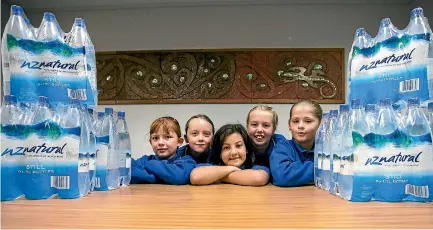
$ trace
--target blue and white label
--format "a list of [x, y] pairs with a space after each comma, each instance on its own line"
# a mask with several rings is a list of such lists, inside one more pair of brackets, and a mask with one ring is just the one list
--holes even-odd
[[[52, 136], [40, 136], [34, 133], [25, 138], [12, 137], [2, 133], [2, 143], [1, 148], [2, 156], [2, 177], [8, 175], [15, 179], [5, 186], [2, 186], [2, 201], [3, 199], [3, 192], [7, 194], [11, 191], [19, 190], [27, 199], [47, 199], [57, 194], [63, 198], [78, 198], [78, 175], [79, 137], [73, 133], [79, 133], [80, 129], [78, 126], [76, 129], [71, 129], [62, 131], [62, 135], [56, 137]], [[28, 126], [23, 130], [35, 130], [37, 126]]]
[[[411, 98], [416, 97], [423, 101], [429, 100], [428, 76], [427, 69], [428, 61], [427, 57], [429, 45], [429, 41], [422, 39], [415, 38], [401, 46], [395, 47], [401, 40], [396, 39], [385, 44], [378, 44], [373, 47], [360, 50], [350, 58], [350, 99], [359, 98], [362, 104], [377, 104], [379, 99], [390, 98], [394, 102]], [[400, 39], [407, 39], [406, 36]]]
[[353, 187], [352, 200], [357, 201], [367, 201], [372, 199], [376, 200], [393, 202], [405, 200], [406, 201], [432, 201], [433, 199], [433, 169], [433, 159], [431, 138], [430, 134], [423, 136], [414, 138], [405, 134], [400, 131], [396, 131], [392, 136], [394, 140], [386, 141], [387, 137], [375, 134], [369, 134], [372, 140], [383, 140], [375, 144], [384, 145], [380, 147], [372, 146], [373, 143], [358, 143], [354, 150]]
[[[10, 94], [17, 96], [19, 102], [36, 102], [38, 96], [46, 96], [54, 106], [60, 103], [68, 104], [71, 99], [79, 100], [84, 104], [91, 108], [96, 106], [95, 98], [96, 96], [96, 80], [93, 74], [94, 70], [87, 64], [85, 51], [85, 47], [74, 48], [60, 42], [43, 42], [16, 38], [9, 34], [7, 35], [9, 56], [10, 86]], [[9, 78], [4, 80], [9, 82]]]
[[108, 149], [109, 140], [109, 136], [105, 136], [101, 137], [96, 137], [96, 144], [97, 148], [96, 157], [96, 161], [95, 190], [104, 191], [110, 190], [108, 188], [107, 180], [108, 160], [108, 155], [109, 147]]

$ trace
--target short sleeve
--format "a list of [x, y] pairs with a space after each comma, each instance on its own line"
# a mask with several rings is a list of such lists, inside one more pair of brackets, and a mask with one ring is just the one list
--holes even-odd
[[263, 170], [267, 173], [269, 174], [267, 175], [271, 175], [270, 170], [268, 167], [260, 165], [252, 165], [254, 166], [250, 169], [255, 170]]

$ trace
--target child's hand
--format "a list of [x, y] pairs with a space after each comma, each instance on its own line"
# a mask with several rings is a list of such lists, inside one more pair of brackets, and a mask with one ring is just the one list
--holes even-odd
[[229, 166], [227, 166], [231, 168], [229, 169], [233, 170], [230, 172], [241, 171], [241, 169], [235, 166]]

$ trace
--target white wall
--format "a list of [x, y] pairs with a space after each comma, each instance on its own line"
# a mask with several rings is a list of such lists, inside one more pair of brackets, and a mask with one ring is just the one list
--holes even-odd
[[[341, 47], [345, 48], [346, 58], [350, 48], [355, 30], [359, 27], [365, 27], [369, 33], [376, 35], [379, 22], [382, 18], [390, 17], [394, 24], [400, 28], [405, 27], [409, 19], [409, 12], [414, 5], [343, 5], [320, 5], [316, 6], [302, 5], [282, 5], [260, 6], [230, 6], [172, 7], [112, 10], [74, 11], [54, 11], [61, 26], [65, 31], [69, 31], [75, 17], [82, 17], [86, 20], [88, 28], [97, 51], [132, 50], [187, 49], [212, 48], [266, 48], [270, 47], [287, 48], [312, 48], [317, 47], [330, 48]], [[152, 153], [150, 145], [147, 141], [150, 123], [159, 116], [170, 115], [175, 117], [181, 122], [182, 130], [187, 119], [194, 114], [201, 113], [209, 115], [217, 127], [230, 122], [238, 122], [245, 123], [246, 114], [253, 105], [249, 104], [188, 104], [184, 105], [125, 105], [113, 106], [115, 110], [126, 111], [127, 119], [132, 137], [133, 157]], [[290, 104], [272, 104], [280, 116], [280, 125], [276, 131], [290, 137], [287, 126]], [[42, 12], [31, 12], [25, 11], [33, 25], [38, 25], [42, 18]], [[325, 111], [332, 109], [339, 105], [322, 105]], [[430, 18], [433, 18], [433, 10], [430, 10]], [[423, 1], [416, 1], [419, 6]], [[104, 106], [97, 108], [101, 111]]]

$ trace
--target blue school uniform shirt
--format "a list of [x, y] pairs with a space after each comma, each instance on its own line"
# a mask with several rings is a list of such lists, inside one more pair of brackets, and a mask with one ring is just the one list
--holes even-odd
[[186, 155], [186, 146], [181, 146], [183, 147], [178, 148], [175, 156], [167, 160], [162, 160], [157, 157], [157, 155], [146, 155], [136, 160], [132, 158], [131, 165], [131, 184], [149, 183], [152, 184], [160, 183], [176, 185], [181, 185], [189, 183], [189, 176], [191, 172], [195, 167], [197, 163], [191, 155]]
[[277, 143], [282, 140], [285, 141], [286, 139], [283, 135], [279, 134], [273, 134], [271, 137], [269, 145], [266, 151], [262, 153], [255, 153], [255, 159], [254, 164], [259, 165], [261, 165], [266, 167], [269, 169], [270, 167], [269, 158]]
[[278, 186], [287, 187], [304, 185], [313, 182], [314, 176], [314, 147], [309, 151], [305, 150], [292, 139], [292, 140], [281, 141], [277, 143], [270, 157], [270, 167], [273, 178], [273, 184]]

